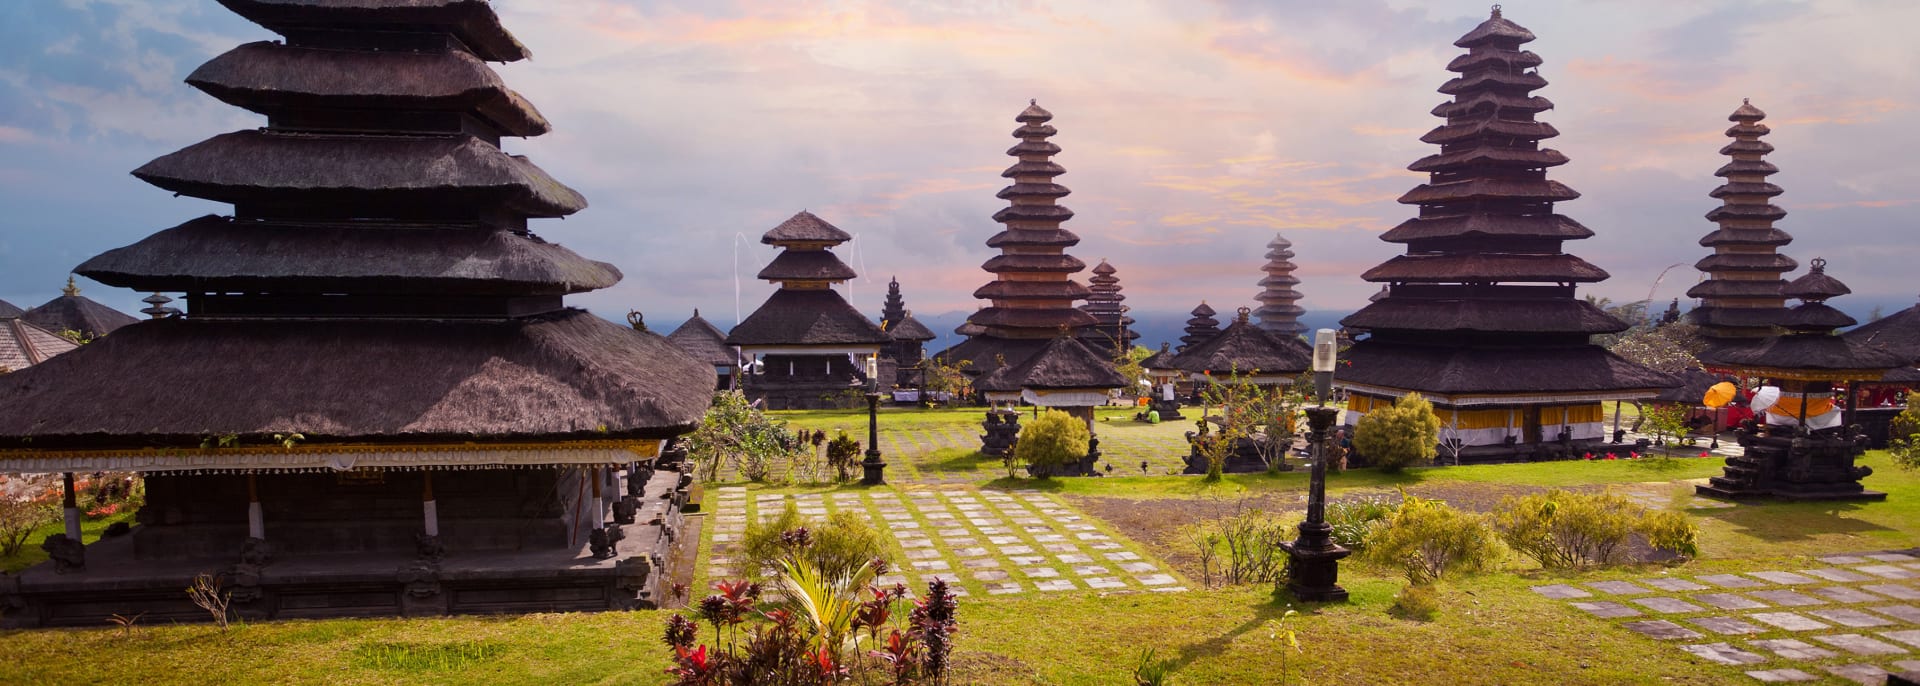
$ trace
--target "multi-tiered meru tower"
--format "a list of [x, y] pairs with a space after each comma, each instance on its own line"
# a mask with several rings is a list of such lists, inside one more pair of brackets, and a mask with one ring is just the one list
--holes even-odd
[[1136, 320], [1127, 315], [1127, 309], [1122, 303], [1125, 299], [1114, 267], [1103, 258], [1092, 270], [1094, 274], [1089, 280], [1090, 293], [1081, 309], [1094, 317], [1097, 322], [1081, 331], [1081, 340], [1091, 348], [1113, 358], [1116, 350], [1129, 350], [1141, 334], [1131, 329]]
[[1703, 334], [1721, 344], [1741, 344], [1769, 336], [1787, 311], [1782, 289], [1786, 282], [1783, 276], [1798, 267], [1795, 261], [1777, 250], [1793, 241], [1790, 235], [1772, 225], [1788, 213], [1771, 202], [1784, 191], [1766, 179], [1779, 170], [1763, 158], [1775, 148], [1760, 139], [1769, 133], [1762, 111], [1745, 101], [1728, 118], [1735, 123], [1725, 133], [1734, 140], [1719, 151], [1732, 159], [1714, 173], [1726, 181], [1709, 194], [1724, 203], [1706, 215], [1719, 228], [1700, 239], [1700, 244], [1715, 251], [1694, 265], [1708, 277], [1690, 289], [1687, 296], [1701, 299], [1689, 316], [1703, 328]]
[[111, 286], [185, 295], [185, 313], [138, 323], [31, 369], [0, 377], [0, 471], [146, 471], [146, 500], [131, 534], [80, 547], [77, 527], [46, 545], [54, 561], [28, 570], [4, 586], [9, 624], [99, 624], [108, 612], [151, 614], [149, 621], [206, 618], [182, 593], [198, 572], [218, 573], [242, 618], [646, 608], [665, 601], [678, 552], [684, 477], [654, 467], [664, 441], [692, 429], [709, 404], [714, 370], [652, 334], [564, 306], [564, 296], [614, 286], [621, 272], [533, 235], [529, 219], [570, 216], [585, 200], [525, 158], [502, 151], [501, 139], [546, 134], [549, 122], [486, 65], [529, 56], [485, 2], [445, 0], [220, 0], [224, 6], [285, 38], [243, 45], [199, 67], [187, 83], [229, 104], [266, 115], [266, 127], [223, 134], [154, 160], [133, 173], [164, 190], [232, 205], [232, 216], [204, 216], [88, 260], [77, 272]]
[[1572, 189], [1545, 177], [1548, 169], [1568, 162], [1561, 153], [1538, 145], [1559, 132], [1534, 118], [1553, 104], [1531, 92], [1547, 84], [1535, 70], [1542, 58], [1519, 47], [1535, 38], [1530, 31], [1503, 18], [1496, 7], [1491, 17], [1454, 43], [1468, 51], [1446, 67], [1459, 75], [1439, 88], [1452, 98], [1432, 111], [1446, 122], [1421, 138], [1442, 148], [1409, 166], [1431, 178], [1401, 197], [1399, 202], [1420, 207], [1418, 215], [1383, 234], [1383, 240], [1406, 246], [1406, 253], [1366, 272], [1362, 278], [1387, 285], [1386, 295], [1341, 322], [1369, 334], [1350, 349], [1336, 375], [1353, 399], [1350, 408], [1363, 413], [1412, 391], [1432, 399], [1450, 436], [1465, 443], [1464, 459], [1510, 459], [1569, 453], [1602, 437], [1602, 401], [1650, 397], [1672, 382], [1664, 375], [1636, 365], [1587, 342], [1591, 335], [1625, 330], [1628, 325], [1576, 297], [1575, 285], [1605, 280], [1605, 271], [1562, 250], [1562, 242], [1590, 237], [1593, 232], [1554, 210], [1554, 203], [1579, 197]]

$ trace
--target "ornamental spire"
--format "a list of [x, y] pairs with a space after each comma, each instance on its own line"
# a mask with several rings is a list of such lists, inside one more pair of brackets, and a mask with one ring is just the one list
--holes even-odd
[[1185, 334], [1180, 338], [1181, 344], [1175, 352], [1183, 352], [1193, 346], [1203, 343], [1219, 334], [1221, 330], [1220, 324], [1213, 316], [1217, 313], [1203, 301], [1200, 305], [1192, 311], [1193, 318], [1189, 319], [1185, 328]]
[[1121, 293], [1120, 281], [1115, 275], [1117, 270], [1104, 259], [1092, 269], [1094, 276], [1089, 278], [1089, 293], [1086, 304], [1079, 308], [1095, 318], [1096, 324], [1084, 331], [1083, 340], [1099, 349], [1110, 352], [1117, 346], [1129, 348], [1140, 335], [1131, 329], [1136, 320], [1126, 315], [1127, 308], [1120, 303], [1126, 298]]
[[1775, 148], [1761, 139], [1771, 131], [1762, 121], [1766, 114], [1746, 100], [1727, 118], [1734, 123], [1724, 134], [1734, 140], [1719, 151], [1732, 159], [1714, 173], [1725, 181], [1708, 195], [1724, 203], [1705, 216], [1719, 227], [1698, 242], [1714, 252], [1694, 265], [1708, 277], [1688, 291], [1688, 296], [1702, 299], [1692, 316], [1709, 337], [1725, 339], [1755, 339], [1767, 337], [1786, 311], [1782, 288], [1786, 283], [1783, 276], [1797, 267], [1796, 261], [1777, 252], [1793, 238], [1772, 225], [1788, 213], [1770, 202], [1784, 190], [1766, 180], [1779, 169], [1763, 158]]
[[1075, 308], [1074, 301], [1086, 298], [1091, 291], [1070, 277], [1085, 268], [1084, 263], [1064, 252], [1079, 242], [1079, 237], [1059, 226], [1074, 214], [1056, 201], [1071, 192], [1053, 181], [1066, 170], [1050, 159], [1062, 149], [1047, 140], [1058, 132], [1048, 123], [1054, 116], [1031, 99], [1029, 106], [1015, 117], [1020, 124], [1011, 134], [1020, 141], [1006, 152], [1018, 160], [1001, 174], [1013, 182], [996, 195], [1010, 204], [993, 216], [1006, 227], [987, 241], [987, 245], [1002, 251], [983, 265], [983, 270], [996, 275], [996, 280], [975, 291], [975, 297], [992, 303], [969, 318], [969, 323], [984, 327], [988, 336], [1005, 339], [1050, 339], [1061, 325], [1076, 329], [1095, 324], [1093, 316]]

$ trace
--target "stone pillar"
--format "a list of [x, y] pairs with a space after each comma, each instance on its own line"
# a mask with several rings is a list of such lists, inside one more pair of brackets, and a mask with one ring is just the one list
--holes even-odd
[[423, 531], [427, 537], [436, 537], [440, 534], [437, 513], [437, 503], [433, 490], [431, 470], [423, 470], [423, 490], [422, 494], [423, 520]]
[[81, 519], [78, 507], [74, 474], [66, 471], [63, 475], [63, 510], [64, 532], [69, 539], [75, 542], [81, 542]]
[[248, 497], [248, 537], [254, 539], [265, 540], [264, 520], [263, 513], [257, 490], [257, 480], [255, 474], [249, 473], [247, 477]]

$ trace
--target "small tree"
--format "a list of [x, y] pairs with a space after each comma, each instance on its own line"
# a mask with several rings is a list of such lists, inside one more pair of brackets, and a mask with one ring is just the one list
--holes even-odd
[[1091, 433], [1083, 420], [1060, 410], [1048, 409], [1038, 418], [1023, 427], [1015, 444], [1014, 458], [1028, 468], [1030, 474], [1039, 478], [1048, 478], [1059, 466], [1084, 458], [1088, 451]]
[[1688, 410], [1684, 405], [1666, 403], [1647, 407], [1642, 413], [1642, 428], [1653, 435], [1657, 444], [1663, 447], [1677, 442], [1688, 431], [1687, 418]]
[[836, 479], [843, 481], [848, 480], [850, 476], [850, 470], [859, 462], [860, 443], [841, 429], [831, 441], [826, 444], [826, 454], [828, 463], [836, 470]]
[[1906, 408], [1891, 421], [1889, 429], [1889, 448], [1896, 464], [1907, 470], [1920, 469], [1920, 392], [1909, 392], [1906, 401]]
[[1497, 562], [1503, 553], [1498, 537], [1484, 516], [1455, 509], [1438, 500], [1403, 496], [1403, 502], [1382, 525], [1368, 536], [1367, 559], [1384, 566], [1400, 569], [1412, 585], [1426, 585], [1438, 582], [1451, 572], [1483, 570]]
[[1362, 417], [1355, 427], [1354, 445], [1357, 451], [1385, 471], [1394, 472], [1413, 465], [1429, 463], [1436, 456], [1441, 422], [1429, 402], [1417, 393], [1410, 393], [1390, 407], [1375, 410]]
[[53, 486], [51, 474], [0, 476], [0, 557], [11, 557], [19, 552], [33, 532], [42, 526], [58, 519], [57, 492]]
[[957, 397], [965, 395], [970, 385], [970, 378], [964, 373], [973, 363], [969, 360], [962, 360], [949, 364], [944, 358], [934, 357], [926, 360], [923, 364], [923, 390], [928, 393], [947, 392]]
[[742, 476], [754, 481], [762, 481], [772, 474], [777, 462], [790, 464], [811, 462], [814, 454], [808, 443], [790, 432], [783, 422], [774, 422], [748, 403], [741, 391], [733, 390], [716, 394], [712, 405], [689, 439], [690, 456], [702, 480], [713, 481], [728, 466], [736, 467]]

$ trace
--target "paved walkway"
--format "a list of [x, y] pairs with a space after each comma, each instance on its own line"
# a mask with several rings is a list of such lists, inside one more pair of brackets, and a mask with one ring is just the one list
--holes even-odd
[[808, 519], [821, 520], [833, 512], [850, 511], [868, 516], [877, 529], [895, 538], [900, 569], [879, 579], [881, 585], [901, 583], [917, 590], [936, 577], [945, 579], [963, 595], [982, 593], [1000, 595], [1040, 592], [1089, 591], [1115, 592], [1142, 591], [1174, 592], [1187, 590], [1181, 581], [1129, 540], [1085, 517], [1053, 495], [1030, 491], [980, 491], [971, 487], [947, 487], [936, 490], [881, 491], [790, 495], [778, 493], [753, 494], [743, 486], [717, 488], [712, 525], [713, 554], [707, 559], [709, 580], [736, 574], [732, 555], [752, 518], [772, 519], [790, 505]]
[[1569, 601], [1571, 607], [1598, 617], [1620, 621], [1619, 626], [1656, 640], [1669, 642], [1704, 661], [1741, 667], [1759, 683], [1813, 682], [1825, 674], [1863, 684], [1880, 685], [1889, 672], [1920, 670], [1920, 571], [1920, 557], [1889, 553], [1824, 557], [1817, 568], [1700, 575], [1689, 578], [1665, 576], [1628, 581], [1609, 581], [1537, 586], [1532, 589], [1545, 597]]

